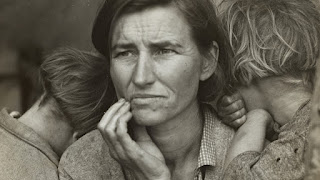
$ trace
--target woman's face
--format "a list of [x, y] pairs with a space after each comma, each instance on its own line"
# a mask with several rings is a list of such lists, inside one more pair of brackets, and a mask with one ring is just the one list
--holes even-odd
[[154, 7], [141, 11], [123, 15], [116, 22], [112, 37], [111, 48], [111, 75], [117, 94], [118, 98], [124, 98], [130, 102], [132, 112], [135, 120], [138, 124], [149, 126], [157, 125], [180, 115], [197, 105], [197, 96], [199, 81], [208, 78], [203, 75], [202, 69], [203, 59], [194, 41], [191, 36], [191, 30], [182, 13], [174, 7]]

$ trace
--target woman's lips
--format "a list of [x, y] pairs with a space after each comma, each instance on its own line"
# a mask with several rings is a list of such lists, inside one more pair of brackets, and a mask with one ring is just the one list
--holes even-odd
[[165, 96], [160, 95], [148, 94], [135, 94], [131, 96], [131, 104], [136, 105], [145, 105], [153, 103], [156, 101], [157, 101], [165, 97]]

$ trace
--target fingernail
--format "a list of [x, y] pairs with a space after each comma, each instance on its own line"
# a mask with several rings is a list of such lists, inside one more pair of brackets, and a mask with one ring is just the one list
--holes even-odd
[[124, 99], [122, 98], [118, 101], [120, 102], [124, 102]]

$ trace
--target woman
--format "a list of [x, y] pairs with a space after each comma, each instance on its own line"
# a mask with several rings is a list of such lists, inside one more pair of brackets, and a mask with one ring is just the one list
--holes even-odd
[[[215, 179], [222, 177], [224, 160], [230, 141], [234, 134], [233, 130], [219, 122], [212, 107], [202, 103], [214, 99], [223, 87], [224, 80], [221, 69], [226, 67], [226, 60], [224, 37], [222, 32], [212, 4], [209, 0], [131, 0], [114, 0], [105, 2], [96, 20], [92, 33], [93, 43], [97, 50], [109, 59], [111, 76], [119, 101], [110, 108], [102, 119], [98, 127], [107, 145], [101, 143], [102, 139], [93, 134], [87, 140], [83, 139], [83, 145], [76, 145], [70, 149], [70, 153], [66, 153], [60, 163], [60, 179], [92, 179], [96, 178], [109, 179]], [[130, 128], [130, 136], [127, 132], [128, 121]], [[109, 148], [109, 152], [104, 151]]]

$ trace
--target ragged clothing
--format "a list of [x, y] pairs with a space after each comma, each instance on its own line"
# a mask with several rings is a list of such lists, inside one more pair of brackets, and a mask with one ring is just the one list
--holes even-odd
[[268, 144], [262, 152], [245, 152], [239, 155], [230, 162], [225, 172], [224, 180], [257, 180], [255, 179], [264, 180], [290, 180], [303, 179], [306, 173], [304, 161], [304, 155], [308, 147], [308, 137], [310, 126], [310, 119], [311, 103], [309, 99], [307, 102], [303, 103], [293, 117], [292, 121], [280, 127], [276, 123], [274, 129], [279, 134], [278, 139]]
[[0, 180], [58, 180], [58, 165], [59, 159], [56, 153], [52, 150], [51, 146], [30, 128], [26, 126], [15, 118], [11, 117], [6, 109], [2, 109], [0, 113]]

